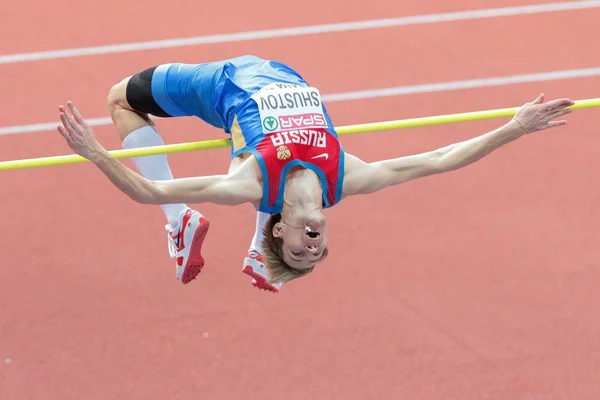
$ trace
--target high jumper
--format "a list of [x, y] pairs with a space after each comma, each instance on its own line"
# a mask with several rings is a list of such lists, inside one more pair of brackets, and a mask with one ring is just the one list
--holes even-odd
[[164, 144], [150, 116], [166, 118], [192, 116], [224, 131], [231, 137], [230, 166], [226, 174], [173, 179], [165, 154], [133, 158], [138, 174], [113, 157], [97, 140], [91, 128], [71, 101], [59, 107], [62, 125], [57, 128], [73, 151], [92, 162], [124, 193], [138, 203], [161, 205], [166, 217], [170, 256], [176, 259], [176, 278], [185, 284], [195, 279], [205, 263], [201, 250], [210, 225], [203, 213], [187, 207], [188, 203], [212, 203], [229, 207], [251, 202], [257, 211], [256, 231], [243, 264], [243, 271], [252, 277], [254, 286], [275, 292], [286, 282], [310, 273], [328, 254], [328, 223], [323, 211], [350, 196], [368, 194], [415, 179], [456, 170], [477, 161], [491, 152], [527, 134], [565, 125], [566, 121], [557, 119], [571, 112], [574, 102], [566, 98], [545, 102], [543, 94], [519, 108], [514, 117], [498, 128], [474, 138], [425, 153], [367, 163], [344, 151], [318, 89], [312, 86], [296, 71], [283, 63], [248, 55], [225, 60], [196, 64], [169, 63], [150, 68], [126, 78], [112, 88], [107, 96], [110, 112], [125, 149], [158, 146]]

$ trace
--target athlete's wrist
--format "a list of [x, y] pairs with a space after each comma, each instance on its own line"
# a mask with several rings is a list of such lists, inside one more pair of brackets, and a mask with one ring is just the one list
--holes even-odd
[[504, 125], [501, 129], [502, 135], [509, 139], [509, 141], [515, 140], [527, 134], [527, 131], [521, 123], [514, 119], [512, 119]]
[[513, 117], [506, 125], [506, 127], [510, 130], [512, 134], [518, 137], [522, 136], [528, 133], [528, 132], [527, 128], [523, 125], [523, 123], [516, 118]]
[[110, 160], [115, 158], [104, 148], [99, 148], [90, 153], [86, 158], [93, 163], [97, 165], [100, 164], [110, 162]]

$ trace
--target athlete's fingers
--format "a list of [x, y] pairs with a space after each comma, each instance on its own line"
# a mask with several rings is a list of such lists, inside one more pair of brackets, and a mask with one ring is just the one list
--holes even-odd
[[71, 134], [74, 133], [73, 130], [73, 128], [68, 120], [68, 119], [65, 113], [61, 113], [60, 116], [61, 121], [66, 130]]
[[66, 119], [73, 133], [78, 133], [77, 127], [71, 115], [66, 114]]
[[71, 138], [73, 138], [72, 134], [73, 135], [77, 134], [80, 135], [80, 131], [72, 117], [72, 116], [66, 114], [62, 114], [64, 115], [64, 119], [63, 124], [67, 124], [65, 126], [69, 132], [71, 136]]
[[66, 116], [66, 119], [69, 123], [70, 127], [74, 130], [76, 130], [77, 125], [71, 115], [72, 113], [67, 111], [64, 106], [65, 105], [61, 105], [59, 108], [62, 113]]
[[548, 127], [553, 128], [551, 127], [556, 127], [566, 125], [567, 123], [567, 121], [566, 120], [562, 120], [560, 121], [552, 121], [548, 123]]
[[566, 109], [562, 109], [552, 114], [551, 114], [549, 118], [552, 120], [567, 114], [571, 113], [573, 110], [568, 108]]
[[563, 108], [571, 106], [575, 104], [572, 100], [564, 98], [563, 99], [559, 99], [551, 101], [547, 103], [546, 104], [548, 110], [553, 109]]
[[63, 116], [61, 115], [65, 114], [65, 110], [63, 105], [60, 105], [59, 108], [59, 112], [60, 112], [59, 116]]
[[544, 94], [542, 93], [531, 103], [534, 104], [539, 104], [543, 103], [544, 99]]
[[82, 116], [79, 111], [71, 101], [70, 100], [67, 104], [71, 112], [75, 117], [76, 121], [81, 125], [85, 125], [85, 122]]
[[59, 125], [57, 128], [59, 132], [67, 141], [68, 142], [70, 142], [71, 138], [69, 134], [65, 129], [64, 127]]
[[73, 117], [69, 115], [67, 118], [73, 129], [73, 131], [79, 134], [81, 134], [81, 130], [79, 126], [75, 121]]
[[66, 116], [70, 115], [68, 111], [66, 109], [64, 105], [60, 105], [59, 107], [59, 111]]

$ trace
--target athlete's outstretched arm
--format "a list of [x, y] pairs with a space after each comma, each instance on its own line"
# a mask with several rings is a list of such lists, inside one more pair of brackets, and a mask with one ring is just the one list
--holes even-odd
[[543, 93], [535, 100], [522, 106], [508, 123], [501, 127], [478, 137], [448, 146], [426, 153], [370, 163], [365, 162], [351, 155], [347, 156], [343, 192], [343, 196], [372, 193], [387, 187], [423, 177], [455, 170], [475, 162], [498, 148], [519, 138], [526, 134], [564, 125], [566, 121], [554, 121], [555, 119], [571, 112], [570, 108], [574, 103], [568, 99], [561, 99], [543, 103], [544, 98]]
[[261, 186], [256, 182], [240, 182], [228, 175], [220, 175], [177, 179], [168, 181], [150, 181], [125, 166], [102, 147], [95, 137], [92, 130], [83, 118], [75, 106], [69, 101], [68, 108], [72, 115], [68, 114], [64, 106], [59, 107], [62, 126], [56, 127], [74, 152], [91, 161], [124, 193], [137, 202], [147, 204], [163, 204], [196, 203], [207, 202], [224, 205], [236, 205], [248, 202], [254, 202], [261, 197]]

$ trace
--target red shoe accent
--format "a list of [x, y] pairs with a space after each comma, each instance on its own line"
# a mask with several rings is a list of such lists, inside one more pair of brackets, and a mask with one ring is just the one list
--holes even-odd
[[[252, 285], [257, 288], [261, 290], [269, 291], [274, 293], [278, 293], [279, 289], [266, 281], [268, 280], [260, 274], [256, 273], [251, 265], [245, 265], [242, 272], [248, 275], [253, 278]], [[248, 252], [248, 257], [253, 259], [259, 262], [264, 265], [264, 261], [260, 253], [253, 250]]]
[[178, 252], [182, 251], [185, 247], [184, 240], [183, 241], [184, 233], [184, 232], [188, 225], [189, 220], [193, 214], [193, 210], [189, 209], [185, 214], [181, 223], [181, 228], [177, 234], [173, 235], [171, 235], [172, 239], [177, 243], [178, 243], [178, 247], [175, 250]]
[[250, 265], [246, 265], [242, 271], [253, 278], [252, 285], [257, 288], [261, 290], [269, 291], [277, 294], [279, 290], [275, 287], [267, 282], [265, 278], [258, 274], [255, 274], [252, 267]]
[[[187, 284], [196, 278], [204, 266], [205, 261], [201, 254], [202, 246], [210, 226], [209, 221], [203, 217], [200, 218], [200, 224], [194, 235], [191, 245], [188, 260], [183, 272], [181, 280], [183, 284]], [[188, 222], [185, 218], [183, 222]], [[183, 243], [182, 239], [181, 243]]]

